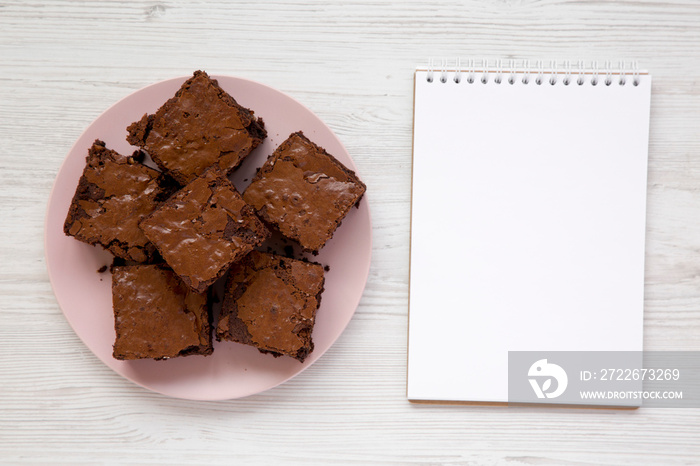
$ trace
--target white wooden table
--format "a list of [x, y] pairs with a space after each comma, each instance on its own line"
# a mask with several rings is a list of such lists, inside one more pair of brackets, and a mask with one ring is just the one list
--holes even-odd
[[[0, 0], [0, 264], [0, 463], [145, 463], [364, 464], [575, 465], [700, 464], [700, 410], [688, 409], [655, 409], [624, 411], [413, 405], [405, 399], [413, 69], [433, 57], [546, 59], [635, 59], [654, 75], [650, 146], [645, 319], [645, 347], [649, 350], [700, 350], [700, 3], [694, 0], [587, 2], [552, 0], [354, 2], [238, 1], [80, 1]], [[352, 155], [367, 186], [373, 222], [373, 261], [367, 286], [357, 312], [341, 338], [316, 364], [286, 384], [252, 397], [224, 402], [182, 401], [147, 391], [111, 371], [84, 346], [63, 317], [49, 284], [43, 256], [43, 223], [48, 195], [62, 160], [83, 129], [111, 104], [147, 84], [198, 70], [249, 78], [279, 89], [304, 103], [334, 130]]]

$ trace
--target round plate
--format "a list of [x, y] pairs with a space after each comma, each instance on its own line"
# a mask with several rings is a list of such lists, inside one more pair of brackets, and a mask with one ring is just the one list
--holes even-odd
[[[63, 234], [63, 225], [73, 196], [84, 167], [88, 149], [96, 138], [105, 141], [108, 148], [127, 155], [136, 150], [126, 142], [126, 127], [146, 113], [153, 113], [177, 91], [186, 78], [178, 78], [157, 83], [135, 92], [109, 108], [88, 127], [72, 147], [59, 171], [49, 200], [45, 228], [45, 252], [49, 276], [60, 307], [76, 333], [96, 356], [122, 376], [148, 389], [173, 397], [200, 400], [222, 400], [248, 396], [276, 386], [300, 373], [324, 354], [346, 327], [359, 303], [368, 276], [371, 253], [371, 227], [368, 203], [365, 199], [349, 213], [331, 239], [313, 260], [330, 267], [326, 274], [325, 288], [312, 336], [316, 347], [303, 364], [289, 357], [275, 358], [248, 346], [231, 342], [215, 342], [212, 356], [190, 356], [161, 361], [148, 360], [118, 361], [111, 356], [115, 337], [110, 274], [97, 272], [101, 267], [111, 264], [112, 256], [101, 248], [87, 245]], [[250, 154], [231, 179], [240, 190], [278, 145], [292, 133], [301, 129], [308, 138], [323, 147], [349, 168], [356, 171], [353, 161], [339, 140], [327, 126], [307, 108], [287, 95], [259, 83], [235, 77], [215, 76], [222, 88], [228, 92], [243, 106], [251, 109], [264, 120], [269, 137]]]

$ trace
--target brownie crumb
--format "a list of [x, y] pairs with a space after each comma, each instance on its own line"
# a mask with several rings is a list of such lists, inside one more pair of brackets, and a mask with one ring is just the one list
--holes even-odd
[[110, 273], [114, 273], [114, 267], [125, 266], [127, 263], [127, 261], [123, 259], [118, 257], [114, 257], [112, 264], [109, 267]]
[[103, 266], [98, 269], [97, 268], [97, 273], [99, 273], [101, 274], [107, 271], [109, 267], [107, 265], [103, 265]]
[[330, 267], [329, 265], [325, 265], [324, 267], [324, 271], [326, 272], [330, 271]]
[[132, 153], [132, 154], [129, 159], [129, 163], [133, 164], [134, 163], [142, 163], [145, 159], [145, 152], [141, 150], [137, 150]]

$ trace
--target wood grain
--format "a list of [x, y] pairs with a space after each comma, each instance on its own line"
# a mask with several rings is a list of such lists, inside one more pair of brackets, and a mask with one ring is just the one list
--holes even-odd
[[[413, 69], [433, 57], [543, 59], [636, 60], [654, 75], [649, 170], [645, 328], [645, 348], [700, 350], [700, 5], [696, 0], [575, 1], [567, 0], [347, 2], [296, 1], [0, 1], [0, 7], [0, 293], [0, 463], [161, 463], [314, 464], [579, 465], [700, 464], [700, 417], [697, 409], [644, 409], [632, 412], [589, 410], [412, 405], [405, 398]], [[322, 118], [345, 144], [367, 185], [373, 223], [373, 262], [367, 287], [355, 317], [337, 343], [315, 365], [284, 385], [249, 398], [215, 403], [174, 400], [146, 391], [110, 371], [87, 350], [63, 318], [50, 288], [43, 258], [43, 224], [47, 199], [61, 162], [84, 128], [114, 102], [151, 82], [192, 73], [193, 69], [254, 79], [294, 96]]]

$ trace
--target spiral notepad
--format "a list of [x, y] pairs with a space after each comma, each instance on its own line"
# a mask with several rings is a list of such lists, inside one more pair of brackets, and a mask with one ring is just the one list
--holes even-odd
[[467, 62], [467, 66], [445, 62], [417, 69], [415, 76], [410, 269], [408, 376], [407, 393], [409, 400], [508, 402], [508, 351], [638, 351], [642, 350], [646, 194], [651, 76], [631, 66], [559, 63], [549, 66]]

